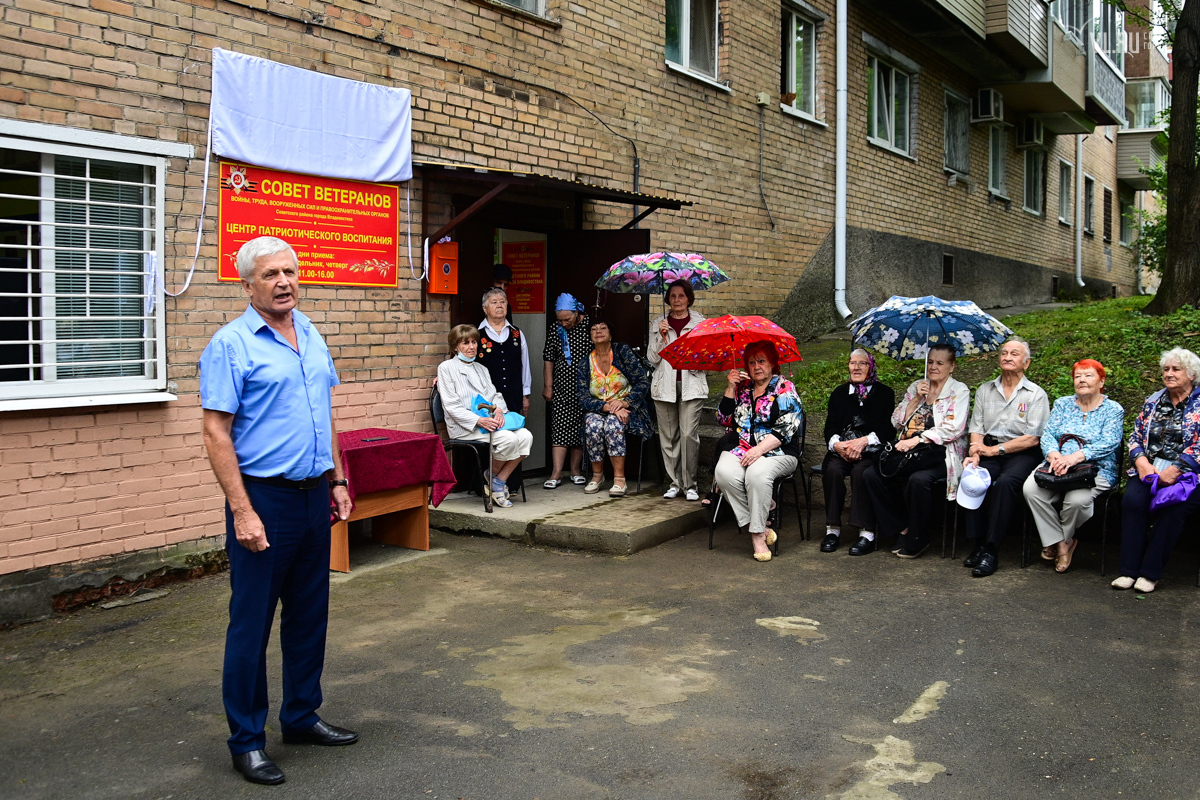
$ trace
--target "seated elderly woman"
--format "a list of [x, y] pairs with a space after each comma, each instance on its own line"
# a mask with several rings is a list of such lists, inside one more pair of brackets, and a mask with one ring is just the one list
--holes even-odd
[[[506, 485], [507, 480], [519, 463], [531, 453], [532, 435], [527, 429], [502, 430], [504, 415], [508, 410], [504, 396], [494, 385], [487, 369], [476, 360], [480, 336], [479, 328], [468, 325], [458, 325], [451, 329], [448, 338], [451, 357], [438, 366], [437, 385], [450, 438], [487, 442], [491, 436], [492, 462], [484, 477], [485, 491], [491, 494], [494, 504], [506, 508], [511, 506]], [[472, 407], [477, 395], [496, 407], [491, 415], [479, 416]]]
[[1111, 584], [1116, 589], [1134, 588], [1143, 594], [1153, 591], [1162, 574], [1165, 564], [1189, 517], [1200, 508], [1200, 492], [1193, 491], [1184, 501], [1149, 510], [1155, 492], [1145, 479], [1156, 476], [1159, 488], [1175, 484], [1183, 474], [1200, 472], [1200, 389], [1195, 385], [1200, 372], [1200, 359], [1190, 350], [1175, 348], [1162, 354], [1160, 359], [1164, 388], [1148, 397], [1136, 421], [1129, 442], [1131, 467], [1122, 505], [1122, 534], [1119, 576]]
[[771, 560], [771, 548], [778, 536], [767, 524], [775, 478], [793, 473], [798, 466], [802, 413], [802, 406], [793, 384], [780, 376], [778, 352], [772, 342], [760, 341], [746, 346], [743, 356], [744, 370], [733, 369], [728, 374], [728, 384], [717, 410], [717, 421], [737, 433], [738, 443], [732, 450], [722, 453], [714, 470], [714, 476], [734, 512], [739, 527], [748, 527], [756, 560], [763, 562]]
[[[943, 343], [929, 348], [926, 379], [912, 383], [892, 414], [891, 422], [899, 437], [894, 450], [912, 454], [897, 472], [884, 477], [879, 462], [864, 471], [862, 482], [878, 525], [877, 533], [885, 538], [898, 537], [895, 554], [901, 558], [917, 558], [929, 546], [931, 522], [935, 508], [933, 486], [945, 480], [947, 500], [955, 500], [967, 446], [966, 431], [970, 394], [967, 385], [952, 378], [956, 363], [954, 347]], [[848, 551], [850, 555], [864, 555], [876, 550], [876, 531], [862, 530], [858, 540]]]
[[1106, 371], [1100, 362], [1086, 358], [1073, 365], [1071, 372], [1076, 394], [1056, 399], [1041, 435], [1041, 450], [1051, 471], [1057, 475], [1065, 475], [1069, 468], [1086, 460], [1095, 463], [1099, 470], [1094, 486], [1061, 491], [1040, 486], [1032, 472], [1023, 484], [1023, 494], [1032, 512], [1043, 545], [1042, 559], [1055, 562], [1055, 572], [1064, 573], [1069, 568], [1076, 545], [1075, 531], [1093, 515], [1094, 498], [1117, 483], [1117, 450], [1121, 445], [1124, 411], [1120, 405], [1103, 394]]
[[583, 492], [591, 494], [598, 492], [604, 480], [603, 461], [607, 453], [612, 464], [614, 479], [609, 491], [610, 496], [621, 496], [626, 493], [625, 460], [627, 448], [626, 431], [647, 439], [653, 436], [653, 427], [646, 405], [650, 382], [638, 357], [628, 345], [614, 342], [608, 323], [602, 319], [592, 319], [588, 326], [593, 349], [588, 357], [580, 361], [577, 370], [577, 399], [584, 412], [584, 441], [591, 461], [592, 475]]
[[850, 482], [851, 492], [850, 526], [860, 530], [874, 530], [877, 526], [861, 484], [862, 473], [874, 463], [883, 444], [890, 441], [894, 434], [890, 419], [895, 402], [894, 392], [889, 386], [879, 383], [874, 357], [864, 349], [855, 349], [850, 353], [848, 365], [850, 381], [835, 388], [829, 399], [824, 435], [829, 450], [824, 459], [822, 472], [826, 514], [826, 534], [820, 548], [821, 552], [834, 552], [838, 547], [841, 529], [841, 516], [845, 501], [847, 476]]

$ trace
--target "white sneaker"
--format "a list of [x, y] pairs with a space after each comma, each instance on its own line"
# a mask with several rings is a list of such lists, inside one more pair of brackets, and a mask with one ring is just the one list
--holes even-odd
[[1127, 576], [1120, 576], [1112, 581], [1110, 585], [1115, 589], [1122, 590], [1126, 590], [1132, 588], [1135, 584], [1135, 579]]
[[1148, 580], [1139, 576], [1133, 586], [1134, 590], [1141, 593], [1149, 593], [1155, 590], [1157, 582]]
[[685, 494], [686, 501], [697, 501], [701, 498], [695, 488], [688, 488]]
[[678, 496], [680, 491], [678, 487], [672, 486], [663, 494], [663, 498], [668, 499], [674, 499]]

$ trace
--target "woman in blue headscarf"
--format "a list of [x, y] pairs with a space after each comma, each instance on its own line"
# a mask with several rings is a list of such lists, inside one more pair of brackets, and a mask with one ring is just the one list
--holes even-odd
[[543, 353], [545, 363], [543, 396], [551, 408], [552, 473], [543, 485], [547, 489], [554, 489], [562, 484], [561, 473], [564, 467], [568, 450], [571, 452], [570, 481], [579, 486], [587, 482], [582, 473], [582, 443], [583, 409], [575, 400], [576, 388], [576, 366], [585, 363], [593, 348], [589, 333], [589, 320], [582, 303], [568, 293], [561, 293], [557, 299], [555, 307], [556, 322], [553, 335], [547, 336]]

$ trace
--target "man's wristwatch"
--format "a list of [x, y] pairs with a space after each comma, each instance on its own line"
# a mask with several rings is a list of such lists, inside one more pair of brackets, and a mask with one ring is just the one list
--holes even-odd
[[329, 481], [330, 488], [337, 487], [348, 487], [348, 480], [344, 479], [333, 479]]
[[1001, 456], [1005, 455], [1005, 450], [1004, 443], [999, 443], [998, 446], [998, 455], [1002, 455]]

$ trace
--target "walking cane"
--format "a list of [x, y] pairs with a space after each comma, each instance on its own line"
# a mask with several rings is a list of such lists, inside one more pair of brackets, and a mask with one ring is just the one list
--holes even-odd
[[[493, 513], [492, 485], [494, 480], [494, 476], [492, 470], [494, 462], [493, 451], [493, 441], [494, 431], [488, 430], [488, 437], [489, 449], [488, 460], [488, 467], [485, 474], [487, 475], [487, 482], [484, 489], [485, 501], [485, 513]], [[496, 407], [494, 404], [481, 403], [476, 406], [476, 411], [485, 410], [489, 411], [489, 416], [495, 411]]]

